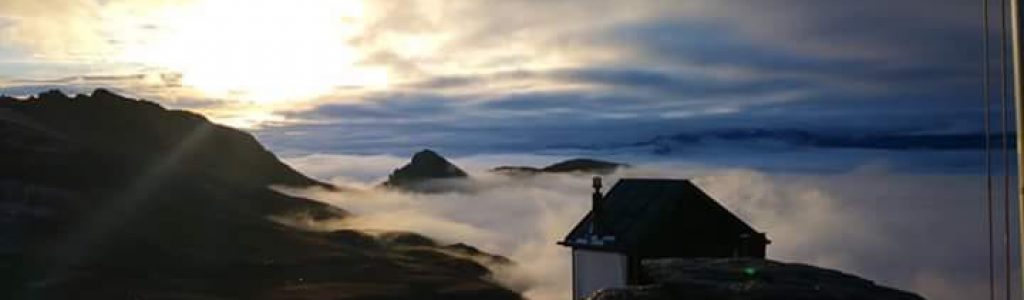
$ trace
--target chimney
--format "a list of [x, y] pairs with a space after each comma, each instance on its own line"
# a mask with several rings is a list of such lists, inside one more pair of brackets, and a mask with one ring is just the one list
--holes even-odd
[[600, 236], [603, 234], [603, 212], [602, 214], [603, 195], [601, 194], [602, 180], [600, 176], [595, 176], [593, 179], [593, 185], [594, 191], [592, 195], [591, 227], [591, 232], [593, 235]]

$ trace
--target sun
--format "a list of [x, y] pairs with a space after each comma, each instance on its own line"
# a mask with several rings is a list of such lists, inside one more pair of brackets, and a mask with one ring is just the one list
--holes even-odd
[[139, 46], [126, 48], [124, 55], [143, 64], [182, 74], [181, 81], [183, 86], [195, 89], [210, 97], [237, 99], [254, 102], [277, 102], [308, 99], [341, 88], [387, 86], [388, 74], [384, 68], [361, 65], [362, 53], [350, 43], [363, 29], [364, 8], [361, 2], [349, 0], [331, 1], [306, 0], [290, 1], [222, 1], [210, 0], [191, 3], [159, 10], [159, 15], [149, 16], [157, 21], [152, 27], [152, 36]]

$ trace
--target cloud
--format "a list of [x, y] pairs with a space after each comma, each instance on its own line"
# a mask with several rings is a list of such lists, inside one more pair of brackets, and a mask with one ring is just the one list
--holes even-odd
[[[0, 28], [0, 39], [10, 46], [18, 46], [30, 53], [44, 57], [50, 60], [64, 61], [91, 58], [110, 50], [111, 43], [102, 34], [97, 25], [99, 4], [92, 1], [59, 2], [55, 1], [31, 1], [13, 0], [0, 3], [0, 17], [5, 19], [4, 26]], [[63, 22], [54, 22], [54, 18], [58, 18]]]
[[[762, 100], [775, 98], [782, 92], [792, 101], [825, 102], [838, 96], [845, 102], [869, 105], [893, 98], [906, 98], [923, 108], [936, 101], [958, 108], [966, 107], [961, 95], [945, 96], [952, 91], [971, 89], [977, 84], [977, 22], [974, 14], [967, 14], [976, 3], [962, 0], [888, 2], [862, 1], [855, 4], [787, 0], [753, 1], [637, 1], [626, 5], [617, 1], [509, 1], [498, 4], [487, 1], [375, 1], [363, 3], [361, 16], [348, 18], [355, 33], [348, 42], [360, 55], [359, 67], [382, 67], [391, 70], [393, 84], [385, 93], [336, 91], [328, 99], [376, 101], [404, 92], [417, 97], [459, 86], [458, 96], [448, 95], [443, 99], [454, 101], [482, 101], [520, 95], [569, 93], [579, 95], [634, 92], [619, 102], [640, 98], [657, 104], [647, 107], [650, 112], [676, 102], [702, 102], [695, 110], [712, 110], [724, 105], [745, 112], [786, 105]], [[0, 14], [4, 22], [0, 37], [12, 50], [0, 53], [0, 62], [27, 60], [30, 64], [20, 64], [14, 78], [39, 77], [34, 73], [48, 68], [49, 78], [61, 78], [95, 72], [110, 74], [134, 73], [155, 67], [121, 54], [135, 46], [159, 44], [164, 31], [175, 28], [173, 16], [193, 1], [80, 1], [59, 5], [45, 1], [5, 1]], [[53, 69], [45, 64], [90, 66]], [[735, 105], [747, 102], [766, 103], [762, 105]], [[220, 78], [227, 83], [239, 78]]]
[[[986, 281], [984, 242], [983, 206], [979, 199], [981, 184], [974, 176], [899, 174], [876, 168], [865, 168], [836, 174], [800, 175], [761, 172], [744, 169], [722, 169], [675, 163], [662, 162], [621, 171], [606, 177], [608, 183], [622, 177], [693, 178], [696, 184], [758, 230], [766, 231], [772, 242], [767, 252], [772, 259], [809, 263], [850, 272], [884, 284], [918, 292], [930, 299], [982, 298]], [[460, 157], [452, 160], [467, 167], [474, 179], [470, 182], [446, 183], [463, 185], [463, 191], [430, 195], [371, 189], [387, 171], [399, 165], [382, 156], [313, 155], [290, 158], [288, 162], [300, 170], [309, 170], [320, 178], [344, 185], [367, 188], [357, 192], [289, 191], [343, 207], [359, 215], [350, 221], [332, 226], [366, 229], [408, 230], [425, 233], [449, 242], [467, 242], [489, 252], [508, 256], [520, 264], [518, 270], [505, 270], [497, 278], [519, 285], [525, 282], [531, 285], [525, 294], [532, 299], [561, 299], [568, 295], [570, 284], [570, 261], [568, 251], [555, 243], [589, 210], [589, 175], [547, 174], [534, 177], [509, 177], [481, 172], [488, 167], [503, 164], [551, 162], [562, 158], [530, 155]], [[365, 176], [375, 170], [378, 176]]]
[[[722, 92], [686, 99], [668, 100], [624, 87], [596, 91], [520, 92], [495, 95], [448, 95], [438, 92], [409, 92], [382, 94], [360, 102], [324, 104], [309, 109], [284, 113], [285, 118], [307, 122], [265, 127], [255, 133], [273, 149], [280, 151], [363, 153], [397, 153], [421, 146], [465, 153], [503, 153], [525, 151], [543, 151], [567, 145], [598, 148], [646, 141], [661, 135], [740, 128], [795, 129], [850, 136], [899, 133], [912, 134], [925, 132], [978, 133], [981, 119], [980, 108], [966, 108], [958, 105], [970, 96], [961, 91], [951, 92], [942, 98], [929, 98], [931, 103], [923, 104], [919, 95], [901, 94], [860, 97], [827, 93], [812, 101], [803, 100], [806, 94], [784, 90], [760, 93]], [[628, 72], [612, 76], [635, 76]]]
[[[292, 153], [335, 152], [364, 153], [394, 153], [413, 147], [427, 146], [468, 153], [531, 151], [557, 144], [601, 145], [636, 141], [679, 132], [715, 128], [807, 128], [853, 132], [898, 131], [978, 131], [981, 123], [977, 96], [978, 28], [973, 2], [962, 0], [840, 3], [785, 0], [735, 1], [639, 1], [626, 4], [616, 1], [459, 1], [373, 1], [360, 4], [362, 15], [343, 18], [349, 34], [343, 41], [353, 52], [356, 67], [389, 69], [389, 85], [382, 89], [340, 88], [299, 101], [272, 104], [245, 99], [244, 94], [214, 96], [181, 80], [168, 85], [160, 75], [174, 71], [121, 57], [125, 49], [148, 49], [178, 26], [171, 17], [198, 1], [75, 2], [65, 5], [34, 1], [6, 1], [0, 7], [0, 92], [19, 94], [57, 86], [73, 93], [102, 85], [172, 107], [200, 111], [216, 121], [251, 129], [274, 150]], [[132, 78], [143, 73], [143, 80], [95, 80], [97, 75]], [[224, 82], [239, 82], [240, 78], [219, 78]]]

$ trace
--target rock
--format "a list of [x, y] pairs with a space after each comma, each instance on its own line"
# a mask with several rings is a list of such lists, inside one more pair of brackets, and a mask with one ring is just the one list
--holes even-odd
[[919, 295], [877, 285], [871, 281], [837, 271], [801, 264], [787, 263], [751, 258], [703, 258], [691, 259], [673, 258], [649, 260], [643, 262], [645, 274], [653, 284], [649, 285], [598, 291], [586, 299], [593, 300], [633, 300], [690, 299], [713, 300], [750, 299], [770, 300], [924, 300]]
[[384, 186], [412, 191], [425, 192], [447, 190], [442, 187], [434, 188], [429, 182], [436, 180], [468, 178], [468, 174], [437, 153], [428, 149], [415, 153], [409, 163], [394, 171], [389, 176], [387, 181], [383, 183]]

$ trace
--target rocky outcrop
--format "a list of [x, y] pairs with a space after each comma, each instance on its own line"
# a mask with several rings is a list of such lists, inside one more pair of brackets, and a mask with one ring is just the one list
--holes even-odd
[[659, 300], [682, 299], [720, 300], [747, 299], [770, 300], [924, 300], [919, 295], [877, 285], [871, 281], [837, 271], [802, 264], [786, 263], [750, 258], [707, 258], [703, 259], [663, 259], [643, 261], [643, 267], [652, 284], [621, 289], [609, 289], [600, 291], [586, 298], [590, 300]]
[[468, 178], [468, 174], [437, 153], [429, 149], [425, 149], [414, 154], [410, 162], [390, 174], [387, 181], [382, 184], [387, 187], [402, 189], [411, 191], [428, 192], [438, 190], [447, 190], [443, 187], [438, 187], [435, 189], [430, 183], [431, 180], [456, 179]]

